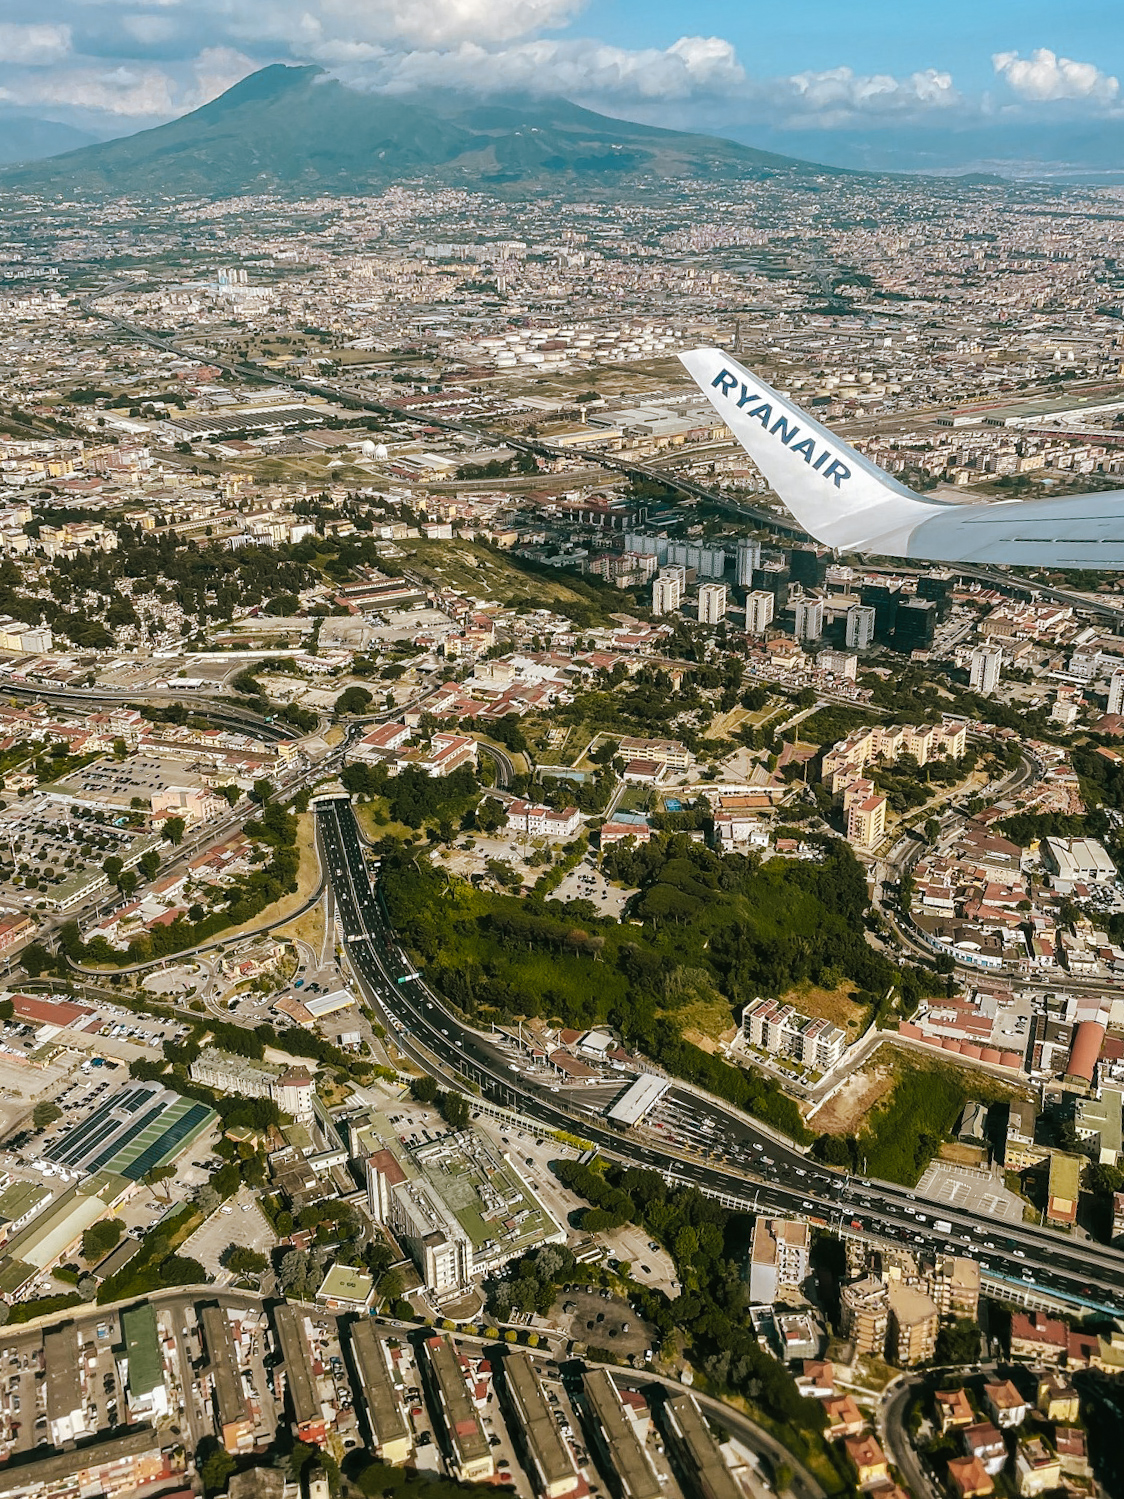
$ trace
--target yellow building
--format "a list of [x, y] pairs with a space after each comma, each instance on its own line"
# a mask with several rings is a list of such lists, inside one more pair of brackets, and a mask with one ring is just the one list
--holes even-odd
[[1050, 1373], [1039, 1380], [1036, 1404], [1038, 1411], [1052, 1422], [1067, 1425], [1078, 1423], [1080, 1411], [1080, 1399], [1077, 1391], [1060, 1374]]

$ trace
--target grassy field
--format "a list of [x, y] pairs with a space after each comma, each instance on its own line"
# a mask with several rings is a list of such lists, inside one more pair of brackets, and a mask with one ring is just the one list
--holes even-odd
[[709, 1052], [717, 1051], [719, 1041], [732, 1039], [736, 1031], [729, 1004], [720, 998], [710, 1002], [700, 1001], [685, 1006], [673, 1012], [675, 1020], [685, 1039]]
[[[354, 803], [355, 814], [361, 828], [368, 837], [374, 840], [389, 836], [405, 841], [413, 840], [419, 836], [418, 832], [402, 823], [392, 820], [389, 815], [389, 805], [385, 797], [376, 796], [369, 801]], [[385, 820], [377, 820], [380, 814]]]
[[970, 1098], [992, 1103], [1018, 1096], [1018, 1090], [989, 1076], [939, 1060], [896, 1052], [892, 1063], [893, 1087], [873, 1106], [857, 1144], [864, 1174], [912, 1187], [941, 1146], [951, 1135], [964, 1105]]
[[[585, 595], [567, 585], [565, 572], [560, 572], [557, 581], [524, 571], [516, 563], [485, 547], [467, 542], [418, 540], [402, 544], [406, 565], [427, 581], [464, 592], [472, 596], [506, 604], [542, 606], [554, 603], [586, 603]], [[621, 609], [627, 607], [628, 600], [621, 596]]]
[[853, 997], [857, 991], [854, 985], [844, 981], [832, 991], [807, 983], [799, 985], [782, 997], [781, 1002], [789, 1004], [802, 1013], [813, 1017], [825, 1019], [848, 1031], [848, 1041], [855, 1039], [865, 1027], [870, 1015], [870, 1006], [856, 1003]]
[[300, 859], [296, 891], [273, 904], [239, 927], [232, 927], [221, 934], [224, 941], [234, 940], [240, 936], [280, 920], [296, 912], [309, 900], [320, 878], [320, 869], [315, 845], [313, 813], [307, 812], [298, 817], [297, 843]]

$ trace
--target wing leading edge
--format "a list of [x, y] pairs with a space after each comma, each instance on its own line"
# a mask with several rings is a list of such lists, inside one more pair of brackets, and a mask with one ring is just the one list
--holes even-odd
[[926, 560], [1124, 570], [1124, 492], [1095, 493], [1069, 498], [954, 504], [917, 495], [720, 350], [704, 347], [678, 357], [795, 518], [817, 540], [837, 550]]

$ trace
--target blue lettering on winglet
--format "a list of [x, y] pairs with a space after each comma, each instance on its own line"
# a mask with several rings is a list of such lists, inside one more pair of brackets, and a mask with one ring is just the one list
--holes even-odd
[[734, 392], [740, 392], [736, 401], [736, 408], [744, 411], [750, 402], [761, 402], [747, 411], [746, 415], [760, 420], [764, 431], [776, 438], [794, 454], [799, 454], [807, 464], [838, 488], [851, 476], [851, 471], [845, 463], [834, 457], [826, 447], [818, 450], [813, 437], [805, 436], [797, 443], [801, 430], [792, 419], [782, 415], [773, 421], [771, 405], [755, 393], [728, 370], [724, 369], [712, 380], [712, 389], [717, 389], [724, 398], [730, 399]]

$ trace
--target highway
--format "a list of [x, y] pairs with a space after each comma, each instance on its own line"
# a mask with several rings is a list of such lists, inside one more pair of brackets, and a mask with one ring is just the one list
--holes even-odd
[[844, 1175], [818, 1165], [764, 1126], [681, 1084], [672, 1083], [660, 1110], [669, 1123], [661, 1135], [654, 1129], [620, 1131], [602, 1121], [603, 1100], [593, 1103], [589, 1089], [565, 1089], [520, 1054], [465, 1024], [429, 989], [401, 952], [372, 879], [366, 850], [348, 799], [322, 799], [316, 806], [322, 862], [334, 890], [347, 954], [364, 999], [382, 1015], [401, 1053], [448, 1084], [465, 1086], [550, 1128], [579, 1135], [608, 1155], [704, 1189], [738, 1207], [807, 1216], [845, 1232], [849, 1229], [903, 1245], [974, 1256], [987, 1276], [1025, 1296], [1040, 1292], [1068, 1301], [1077, 1310], [1124, 1311], [1124, 1253], [1025, 1225], [1013, 1225], [927, 1202], [895, 1184]]

